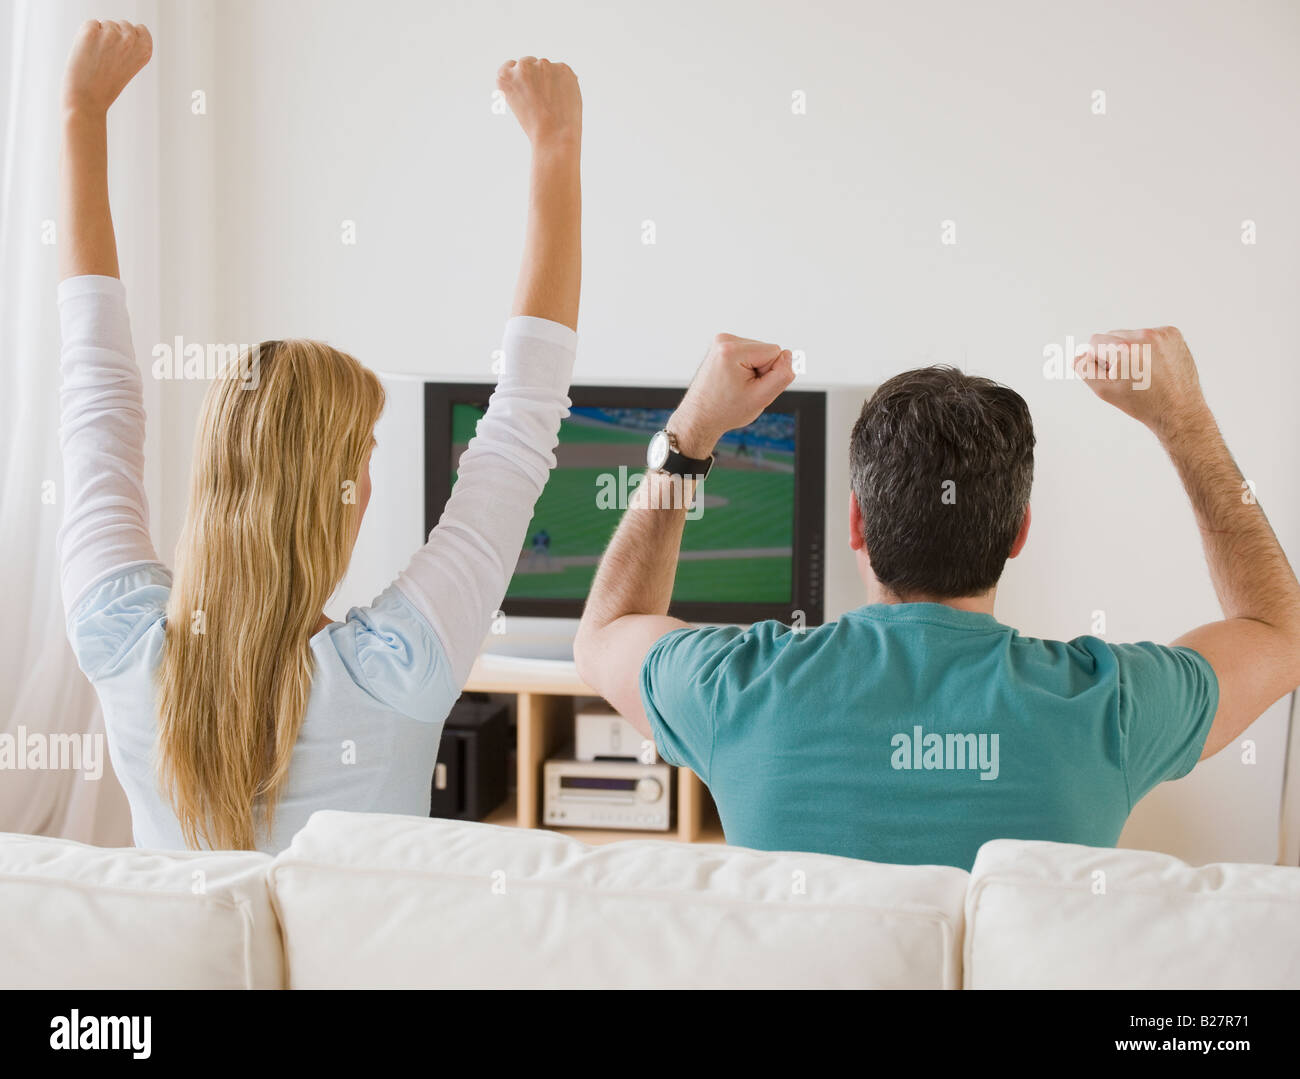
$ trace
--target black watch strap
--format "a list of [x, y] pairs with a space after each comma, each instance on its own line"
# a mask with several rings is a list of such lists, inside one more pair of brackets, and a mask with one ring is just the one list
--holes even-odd
[[698, 480], [703, 480], [710, 473], [714, 460], [713, 456], [703, 459], [690, 458], [670, 446], [667, 458], [661, 470], [669, 474], [694, 477]]
[[656, 434], [656, 439], [663, 438], [666, 449], [663, 460], [656, 465], [651, 461], [651, 467], [660, 473], [685, 477], [693, 477], [698, 481], [707, 477], [714, 462], [714, 456], [703, 459], [692, 458], [681, 452], [677, 444], [676, 436], [669, 429], [663, 429]]

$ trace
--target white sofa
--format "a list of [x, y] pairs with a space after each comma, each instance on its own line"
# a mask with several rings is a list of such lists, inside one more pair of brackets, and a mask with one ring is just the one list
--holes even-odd
[[948, 867], [887, 865], [823, 856], [636, 839], [594, 848], [555, 833], [411, 817], [318, 812], [282, 855], [105, 850], [56, 839], [0, 834], [0, 985], [8, 987], [773, 987], [986, 988], [1009, 987], [1300, 987], [1300, 869], [1246, 865], [1188, 866], [1164, 854], [999, 840], [984, 846], [971, 873]]

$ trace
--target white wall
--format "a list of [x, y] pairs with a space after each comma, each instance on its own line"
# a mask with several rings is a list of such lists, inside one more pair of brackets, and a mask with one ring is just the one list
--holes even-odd
[[[1089, 631], [1102, 610], [1110, 639], [1167, 639], [1218, 614], [1190, 512], [1172, 470], [1151, 436], [1073, 383], [1043, 378], [1044, 346], [1117, 326], [1176, 323], [1188, 337], [1227, 438], [1294, 560], [1300, 553], [1300, 501], [1292, 477], [1300, 452], [1300, 379], [1290, 333], [1300, 276], [1294, 101], [1300, 99], [1300, 11], [1284, 0], [1238, 8], [1224, 4], [852, 3], [696, 2], [255, 2], [171, 5], [173, 107], [182, 110], [201, 81], [209, 94], [206, 118], [173, 112], [163, 126], [171, 219], [163, 250], [177, 262], [165, 332], [240, 342], [290, 334], [324, 338], [380, 369], [485, 378], [506, 310], [522, 237], [526, 147], [512, 120], [489, 111], [494, 70], [503, 59], [529, 52], [568, 60], [580, 74], [585, 98], [585, 283], [579, 377], [688, 377], [715, 331], [766, 337], [807, 353], [810, 379], [865, 384], [919, 363], [950, 362], [1014, 385], [1029, 401], [1039, 432], [1033, 537], [1003, 585], [999, 616], [1034, 635], [1068, 637]], [[1127, 838], [1195, 858], [1274, 859], [1284, 730], [1281, 712], [1256, 726], [1260, 763], [1246, 766], [1228, 753], [1152, 797], [1135, 818]], [[163, 541], [176, 539], [196, 394], [180, 386], [170, 395]], [[1257, 221], [1258, 244], [1241, 244], [1242, 220]], [[943, 220], [956, 222], [957, 245], [939, 243]], [[342, 221], [356, 222], [357, 244], [340, 243]], [[791, 114], [793, 91], [807, 93], [807, 115]], [[1106, 115], [1091, 112], [1093, 90], [1106, 91]], [[655, 221], [657, 243], [641, 243], [642, 221]]]

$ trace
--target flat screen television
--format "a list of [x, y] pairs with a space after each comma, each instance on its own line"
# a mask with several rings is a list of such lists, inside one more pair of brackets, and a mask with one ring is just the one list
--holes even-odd
[[[670, 614], [695, 623], [745, 623], [772, 618], [790, 622], [799, 611], [806, 626], [823, 621], [823, 567], [826, 477], [826, 394], [793, 390], [782, 395], [750, 427], [728, 434], [717, 447], [714, 469], [703, 485], [703, 503], [686, 522]], [[562, 422], [554, 469], [535, 509], [503, 607], [504, 614], [548, 618], [579, 618], [600, 557], [620, 519], [628, 480], [644, 471], [646, 447], [653, 433], [663, 427], [682, 396], [680, 388], [607, 386], [572, 386], [572, 414]], [[490, 384], [426, 383], [424, 401], [425, 465], [425, 534], [434, 527], [451, 493], [459, 460], [494, 389]]]

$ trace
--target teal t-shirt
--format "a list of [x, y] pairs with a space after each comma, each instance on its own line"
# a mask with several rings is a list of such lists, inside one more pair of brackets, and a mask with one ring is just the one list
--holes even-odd
[[641, 695], [660, 754], [666, 761], [691, 768], [711, 788], [728, 843], [757, 849], [820, 852], [890, 863], [971, 866], [979, 846], [994, 838], [1022, 838], [1113, 847], [1135, 803], [1158, 783], [1188, 774], [1199, 759], [1217, 708], [1218, 682], [1208, 662], [1194, 650], [1148, 643], [1111, 644], [1092, 636], [1061, 642], [1024, 637], [990, 615], [921, 603], [865, 606], [829, 624], [800, 632], [773, 620], [751, 626], [676, 630], [654, 643], [640, 671]]

